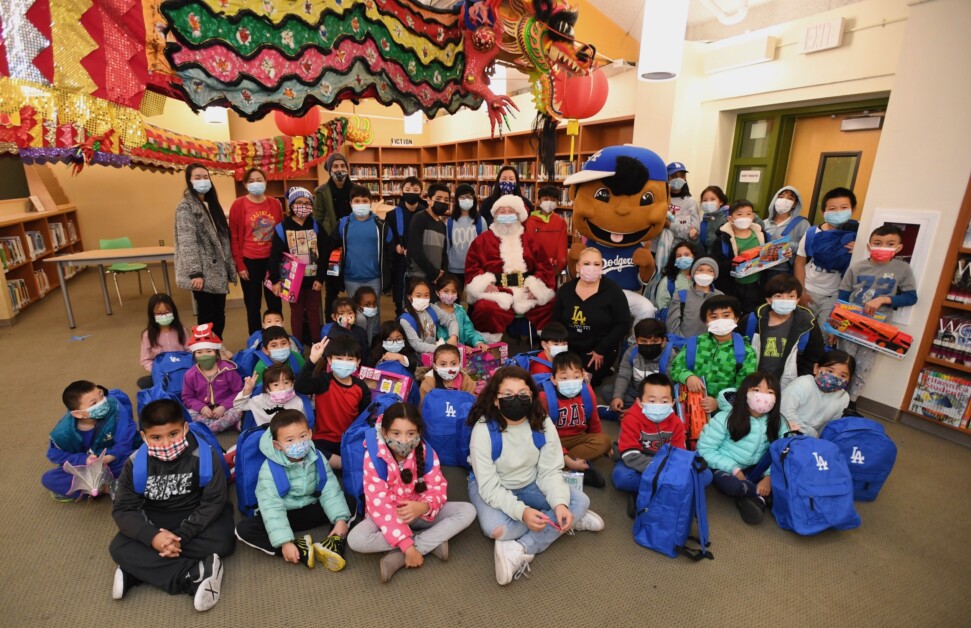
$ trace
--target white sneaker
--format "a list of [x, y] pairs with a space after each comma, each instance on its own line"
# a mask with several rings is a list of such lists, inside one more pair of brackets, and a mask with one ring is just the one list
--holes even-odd
[[580, 520], [574, 522], [573, 529], [579, 531], [590, 531], [597, 532], [602, 531], [605, 527], [604, 520], [596, 513], [588, 509], [584, 515]]
[[114, 576], [112, 591], [112, 597], [114, 600], [118, 600], [122, 599], [126, 592], [125, 579], [125, 575], [120, 567], [116, 567], [116, 570]]
[[533, 560], [534, 555], [526, 554], [522, 545], [518, 541], [512, 540], [506, 541], [496, 540], [494, 550], [494, 556], [497, 581], [499, 585], [505, 585], [520, 577], [529, 571], [529, 563]]
[[218, 554], [214, 554], [201, 561], [202, 569], [202, 579], [194, 596], [194, 607], [198, 612], [206, 611], [212, 608], [218, 601], [220, 595], [221, 581], [223, 574], [223, 568]]

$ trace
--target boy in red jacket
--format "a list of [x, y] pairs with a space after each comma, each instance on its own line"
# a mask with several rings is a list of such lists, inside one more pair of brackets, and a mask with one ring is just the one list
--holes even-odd
[[614, 468], [612, 480], [617, 489], [628, 492], [628, 515], [633, 517], [642, 473], [662, 445], [669, 443], [674, 447], [686, 449], [686, 436], [683, 423], [674, 410], [674, 386], [670, 378], [662, 373], [652, 373], [642, 380], [640, 400], [623, 415], [618, 446], [620, 457]]
[[555, 278], [566, 268], [567, 244], [567, 225], [564, 219], [554, 212], [559, 203], [560, 195], [556, 187], [549, 186], [539, 188], [537, 208], [533, 210], [523, 225], [526, 232], [538, 250], [537, 261], [548, 262], [553, 269]]
[[606, 483], [604, 477], [592, 466], [591, 461], [607, 454], [611, 447], [611, 438], [603, 432], [596, 406], [596, 398], [592, 389], [583, 376], [582, 362], [576, 354], [565, 352], [556, 356], [552, 363], [553, 377], [540, 385], [540, 399], [548, 409], [550, 417], [557, 430], [564, 453], [564, 467], [570, 470], [583, 472], [585, 485], [601, 489]]

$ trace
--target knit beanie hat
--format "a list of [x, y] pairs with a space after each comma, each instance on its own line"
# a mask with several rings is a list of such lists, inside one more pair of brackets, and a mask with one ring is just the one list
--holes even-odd
[[335, 161], [343, 161], [347, 166], [348, 160], [341, 152], [335, 152], [329, 155], [325, 161], [325, 168], [327, 172], [331, 172], [332, 166]]
[[515, 210], [521, 224], [528, 218], [528, 213], [521, 197], [514, 195], [504, 195], [496, 199], [490, 211], [494, 219], [496, 214], [496, 210], [505, 207], [509, 207]]
[[694, 262], [691, 268], [691, 274], [694, 275], [700, 265], [709, 265], [713, 270], [715, 279], [717, 279], [719, 275], [719, 267], [716, 261], [710, 257], [701, 257]]
[[313, 196], [311, 192], [305, 188], [296, 186], [289, 188], [287, 195], [287, 199], [288, 207], [291, 207], [295, 201], [300, 198], [306, 198], [313, 201]]
[[222, 348], [222, 340], [213, 332], [213, 323], [207, 323], [198, 325], [192, 328], [192, 337], [187, 344], [187, 348], [193, 352], [204, 349], [212, 349], [218, 351]]

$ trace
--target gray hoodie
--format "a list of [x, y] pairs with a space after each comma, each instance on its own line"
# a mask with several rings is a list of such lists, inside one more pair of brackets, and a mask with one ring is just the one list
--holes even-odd
[[[799, 242], [811, 226], [808, 220], [801, 216], [803, 205], [801, 196], [797, 189], [791, 186], [784, 186], [777, 191], [770, 201], [767, 211], [767, 218], [764, 225], [767, 242], [781, 238], [785, 229], [792, 225], [790, 232], [790, 249], [795, 257]], [[787, 190], [795, 194], [796, 200], [792, 209], [788, 215], [778, 214], [775, 209], [775, 203], [781, 193]], [[792, 273], [792, 261], [771, 268], [774, 273], [783, 272]], [[780, 216], [783, 220], [779, 220]]]

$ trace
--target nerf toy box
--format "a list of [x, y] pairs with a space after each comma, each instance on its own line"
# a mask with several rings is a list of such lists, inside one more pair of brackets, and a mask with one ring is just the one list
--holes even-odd
[[886, 316], [879, 314], [872, 316], [866, 315], [862, 306], [839, 300], [836, 304], [827, 322], [829, 328], [825, 330], [847, 340], [868, 347], [897, 359], [902, 359], [910, 348], [913, 338], [886, 321]]

